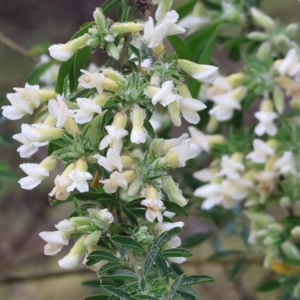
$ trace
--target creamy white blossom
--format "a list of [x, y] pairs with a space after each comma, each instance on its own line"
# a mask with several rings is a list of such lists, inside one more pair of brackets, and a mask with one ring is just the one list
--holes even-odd
[[2, 110], [3, 110], [2, 114], [8, 119], [12, 120], [16, 120], [21, 118], [25, 115], [33, 113], [34, 109], [38, 107], [40, 104], [39, 89], [39, 85], [30, 85], [26, 83], [24, 88], [13, 88], [17, 92], [7, 94], [7, 98], [11, 105], [9, 106], [2, 106]]
[[58, 95], [56, 100], [54, 99], [49, 100], [48, 105], [48, 110], [51, 115], [57, 120], [56, 125], [56, 127], [61, 128], [63, 127], [65, 122], [66, 122], [67, 118], [72, 116], [72, 114], [67, 105], [64, 99], [61, 95]]
[[76, 101], [79, 107], [79, 109], [77, 109], [73, 110], [74, 114], [74, 118], [75, 122], [79, 124], [83, 124], [87, 123], [91, 121], [95, 113], [99, 113], [98, 114], [102, 113], [102, 109], [101, 108], [93, 99], [85, 98], [77, 98]]
[[239, 178], [242, 175], [239, 173], [245, 170], [245, 167], [242, 162], [236, 161], [232, 158], [228, 158], [230, 157], [226, 155], [223, 155], [221, 159], [221, 169], [219, 173], [217, 174], [220, 176], [227, 176], [227, 178], [234, 180]]
[[63, 246], [68, 245], [70, 237], [70, 233], [61, 231], [60, 230], [58, 231], [54, 231], [50, 232], [44, 231], [39, 233], [39, 236], [47, 243], [44, 247], [44, 254], [52, 256], [55, 255], [60, 252], [63, 247]]
[[86, 192], [89, 190], [89, 186], [87, 182], [87, 180], [90, 180], [94, 177], [88, 172], [86, 172], [78, 170], [74, 169], [76, 170], [71, 171], [68, 176], [72, 181], [71, 185], [69, 185], [66, 189], [67, 192], [70, 192], [75, 190], [76, 189], [81, 192], [81, 193]]
[[96, 155], [92, 156], [98, 160], [98, 164], [106, 169], [106, 170], [111, 171], [115, 170], [116, 169], [120, 172], [122, 171], [123, 167], [122, 161], [119, 153], [114, 149], [110, 148], [107, 152], [107, 153], [106, 157], [98, 154], [94, 154]]
[[132, 129], [130, 137], [131, 142], [136, 144], [145, 143], [146, 141], [147, 132], [143, 125], [144, 125], [144, 121], [146, 116], [145, 111], [142, 109], [137, 105], [136, 104], [133, 108], [132, 113]]
[[257, 125], [254, 130], [255, 132], [258, 136], [262, 136], [263, 134], [267, 134], [270, 136], [274, 136], [276, 135], [278, 130], [276, 124], [273, 122], [278, 118], [278, 114], [272, 111], [268, 112], [264, 111], [259, 111], [253, 114], [258, 119], [259, 123]]
[[259, 139], [255, 139], [253, 142], [253, 145], [254, 151], [253, 151], [246, 156], [246, 159], [250, 159], [252, 161], [256, 163], [265, 163], [267, 159], [269, 156], [273, 156], [275, 153], [274, 149], [268, 145], [263, 141]]
[[274, 162], [273, 169], [283, 175], [292, 174], [296, 174], [295, 163], [294, 156], [293, 158], [293, 153], [289, 151], [285, 151], [281, 157]]
[[44, 178], [49, 176], [49, 171], [44, 167], [38, 164], [34, 163], [22, 163], [24, 164], [20, 164], [20, 167], [28, 176], [22, 178], [17, 182], [20, 184], [21, 188], [25, 189], [30, 190], [34, 188], [40, 184]]
[[89, 89], [96, 88], [99, 95], [100, 94], [103, 92], [103, 86], [102, 86], [104, 79], [105, 81], [105, 76], [103, 73], [95, 72], [90, 72], [82, 69], [81, 71], [83, 74], [78, 79], [79, 84], [83, 87], [87, 89]]
[[154, 26], [154, 22], [152, 17], [149, 17], [148, 21], [145, 22], [144, 33], [144, 38], [147, 43], [149, 48], [154, 48], [158, 46], [163, 40], [164, 38], [168, 36], [177, 34], [181, 34], [185, 32], [184, 28], [176, 24], [178, 20], [179, 16], [176, 11], [172, 10], [172, 11], [167, 12], [164, 18]]
[[178, 100], [180, 97], [180, 96], [174, 93], [173, 94], [174, 85], [173, 81], [165, 81], [152, 98], [152, 104], [156, 106], [157, 102], [161, 102], [159, 103], [165, 107], [174, 101]]

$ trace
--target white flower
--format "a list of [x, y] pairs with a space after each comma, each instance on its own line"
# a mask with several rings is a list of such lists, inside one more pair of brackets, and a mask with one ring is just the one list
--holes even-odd
[[[287, 75], [292, 76], [296, 75], [299, 71], [299, 59], [296, 50], [292, 48], [292, 49], [289, 50], [285, 57], [280, 63], [278, 68], [278, 72], [282, 75]], [[276, 63], [275, 66], [276, 68]]]
[[148, 185], [142, 192], [142, 195], [146, 196], [145, 197], [145, 199], [141, 201], [141, 205], [146, 206], [147, 208], [145, 216], [148, 221], [152, 222], [157, 218], [158, 222], [162, 222], [163, 218], [162, 212], [165, 208], [162, 201], [160, 200], [161, 196], [161, 194], [152, 186]]
[[48, 109], [50, 114], [57, 120], [56, 125], [56, 127], [60, 128], [63, 127], [63, 126], [66, 121], [68, 116], [72, 116], [72, 114], [69, 109], [64, 99], [61, 95], [57, 95], [57, 99], [56, 100], [54, 99], [49, 100], [48, 105]]
[[205, 201], [202, 203], [201, 208], [207, 210], [208, 210], [215, 206], [220, 204], [222, 199], [221, 190], [221, 184], [214, 183], [210, 183], [202, 186], [198, 188], [194, 191], [194, 196], [198, 197], [205, 198]]
[[103, 188], [106, 193], [110, 194], [116, 192], [119, 187], [120, 187], [125, 190], [127, 190], [128, 186], [128, 183], [124, 177], [122, 173], [116, 171], [112, 172], [109, 179], [102, 180], [98, 181], [104, 184]]
[[289, 151], [285, 151], [281, 157], [277, 160], [275, 162], [273, 166], [273, 169], [283, 175], [291, 174], [295, 174], [296, 173], [295, 166], [295, 162], [293, 157], [293, 153]]
[[22, 124], [21, 126], [21, 130], [22, 138], [24, 138], [28, 141], [32, 143], [35, 142], [42, 142], [40, 143], [51, 141], [49, 140], [57, 139], [63, 136], [64, 132], [64, 130], [62, 129], [53, 127], [48, 125], [37, 123], [29, 125], [30, 124]]
[[254, 151], [253, 151], [246, 156], [246, 159], [250, 159], [252, 161], [256, 163], [265, 163], [268, 157], [269, 156], [273, 156], [275, 153], [274, 149], [273, 149], [269, 146], [263, 141], [259, 139], [255, 139], [253, 142], [253, 145]]
[[200, 152], [198, 146], [192, 143], [190, 139], [186, 139], [179, 145], [172, 148], [166, 153], [165, 157], [159, 159], [160, 164], [164, 164], [168, 167], [175, 168], [180, 168], [185, 166], [186, 165], [186, 161], [197, 156]]
[[95, 154], [93, 157], [97, 159], [98, 159], [98, 164], [106, 169], [106, 170], [111, 171], [112, 171], [116, 169], [120, 172], [122, 171], [123, 167], [122, 161], [120, 156], [118, 152], [114, 149], [110, 148], [107, 152], [107, 157], [102, 156], [98, 154]]
[[76, 188], [80, 193], [86, 192], [89, 190], [89, 186], [87, 182], [87, 180], [90, 180], [94, 177], [88, 172], [86, 172], [78, 170], [74, 169], [76, 170], [71, 171], [68, 176], [72, 181], [71, 185], [68, 186], [66, 190], [68, 192], [74, 191]]
[[188, 126], [188, 130], [191, 137], [192, 142], [198, 146], [201, 151], [210, 152], [210, 146], [207, 139], [207, 136], [195, 127], [190, 126], [189, 128]]
[[15, 93], [8, 93], [7, 98], [11, 104], [11, 106], [2, 106], [3, 113], [2, 114], [8, 119], [12, 120], [16, 120], [21, 118], [27, 114], [32, 114], [34, 109], [40, 105], [39, 90], [39, 85], [30, 85], [26, 83], [24, 88], [14, 88]]
[[227, 178], [234, 180], [239, 178], [241, 176], [239, 172], [244, 171], [245, 169], [244, 165], [240, 162], [233, 159], [226, 155], [223, 155], [221, 159], [221, 169], [219, 173], [217, 174], [220, 176], [227, 176]]
[[59, 266], [63, 269], [71, 269], [77, 266], [80, 260], [82, 260], [86, 251], [86, 246], [85, 248], [84, 242], [86, 237], [87, 236], [83, 235], [76, 242], [72, 248], [68, 255], [67, 255], [62, 259], [58, 261]]
[[201, 102], [201, 101], [191, 98], [185, 98], [181, 97], [179, 100], [179, 104], [182, 115], [184, 119], [188, 122], [192, 124], [196, 124], [200, 121], [200, 117], [198, 113], [197, 112], [206, 108], [206, 105]]
[[145, 22], [144, 33], [144, 38], [147, 43], [149, 48], [154, 48], [160, 44], [163, 40], [166, 37], [171, 35], [180, 34], [185, 32], [184, 28], [180, 26], [175, 24], [178, 20], [179, 16], [176, 11], [172, 10], [172, 11], [167, 12], [164, 18], [154, 26], [154, 22], [151, 16], [148, 20], [149, 21]]
[[72, 222], [70, 220], [66, 219], [65, 219], [61, 221], [57, 224], [55, 226], [58, 230], [63, 232], [72, 233], [75, 229]]
[[278, 174], [274, 171], [265, 170], [260, 172], [259, 171], [256, 175], [255, 173], [255, 178], [259, 183], [257, 189], [260, 190], [265, 190], [269, 192], [270, 191], [275, 187], [275, 183], [278, 177]]
[[72, 170], [73, 171], [75, 168], [75, 163], [71, 163], [73, 164], [68, 165], [61, 175], [57, 175], [54, 181], [55, 185], [55, 186], [49, 194], [50, 197], [53, 197], [55, 194], [56, 199], [59, 200], [66, 200], [70, 194], [70, 192], [67, 192], [67, 188], [74, 182], [68, 176]]
[[70, 234], [66, 232], [61, 231], [57, 231], [49, 232], [43, 231], [45, 232], [40, 232], [39, 235], [43, 240], [47, 242], [47, 243], [44, 247], [44, 254], [47, 255], [51, 255], [51, 256], [55, 255], [59, 252], [60, 252], [63, 246], [68, 245], [70, 237]]
[[50, 56], [60, 61], [66, 61], [71, 58], [78, 49], [86, 45], [86, 43], [89, 39], [88, 35], [84, 35], [65, 43], [67, 44], [55, 44], [49, 47]]
[[132, 115], [132, 125], [133, 125], [130, 137], [131, 142], [136, 144], [145, 143], [146, 141], [147, 132], [145, 128], [143, 127], [144, 123], [144, 120], [146, 116], [144, 110], [142, 109], [137, 105], [136, 104], [133, 108]]
[[42, 166], [38, 164], [34, 163], [22, 163], [24, 164], [20, 164], [20, 168], [29, 176], [21, 178], [18, 182], [21, 186], [21, 188], [25, 189], [30, 190], [34, 188], [39, 185], [44, 178], [49, 176], [49, 171], [47, 170]]
[[182, 59], [178, 59], [178, 64], [180, 68], [190, 76], [199, 81], [205, 83], [212, 83], [217, 78], [218, 74], [218, 68], [214, 66], [208, 65], [202, 65], [186, 60]]
[[107, 129], [108, 135], [103, 138], [100, 143], [99, 148], [101, 150], [102, 150], [108, 146], [115, 149], [119, 154], [121, 150], [123, 145], [122, 138], [127, 135], [128, 135], [128, 131], [125, 128], [125, 127], [127, 123], [127, 117], [125, 113], [121, 112], [120, 112], [115, 115], [114, 120], [112, 125], [109, 125], [105, 126], [106, 131]]
[[46, 146], [48, 143], [48, 141], [44, 142], [31, 142], [27, 140], [25, 136], [21, 133], [11, 136], [14, 137], [12, 138], [23, 144], [19, 148], [18, 146], [17, 152], [21, 153], [20, 154], [20, 157], [24, 158], [28, 158], [38, 151], [39, 147]]
[[98, 113], [98, 114], [102, 113], [102, 110], [100, 106], [91, 99], [87, 98], [77, 98], [76, 101], [79, 107], [79, 109], [74, 110], [75, 116], [74, 114], [74, 119], [76, 123], [80, 124], [84, 124], [89, 122], [92, 120], [94, 113]]
[[173, 81], [165, 81], [155, 94], [152, 99], [152, 104], [156, 106], [157, 102], [161, 102], [159, 103], [164, 106], [164, 107], [180, 98], [178, 95], [173, 93], [174, 84]]
[[83, 87], [87, 89], [89, 89], [96, 88], [98, 93], [98, 94], [102, 94], [103, 90], [103, 86], [102, 85], [105, 78], [105, 76], [103, 73], [95, 72], [90, 72], [82, 69], [81, 71], [83, 74], [78, 79], [79, 84]]
[[198, 171], [194, 173], [193, 172], [193, 177], [200, 181], [205, 182], [210, 182], [212, 180], [213, 176], [216, 172], [214, 172], [210, 169], [203, 169], [199, 171]]
[[109, 225], [110, 224], [114, 221], [114, 219], [113, 215], [109, 212], [107, 208], [105, 209], [100, 209], [98, 213], [98, 218]]
[[259, 121], [259, 122], [255, 128], [254, 130], [257, 135], [260, 136], [261, 136], [266, 133], [267, 134], [270, 136], [275, 136], [277, 133], [277, 128], [275, 123], [274, 122], [278, 117], [277, 113], [273, 112], [274, 111], [267, 112], [263, 111], [259, 111], [259, 112], [254, 113], [254, 115]]
[[234, 90], [228, 92], [224, 94], [220, 94], [215, 96], [211, 99], [215, 104], [215, 106], [209, 111], [210, 115], [214, 115], [217, 120], [220, 121], [225, 121], [230, 119], [233, 115], [233, 113], [235, 109], [240, 110], [241, 108], [241, 104], [239, 103], [244, 97], [247, 91], [245, 87], [240, 86]]

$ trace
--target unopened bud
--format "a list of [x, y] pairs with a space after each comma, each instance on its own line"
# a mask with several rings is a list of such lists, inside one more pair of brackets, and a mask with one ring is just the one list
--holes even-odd
[[270, 17], [254, 7], [251, 7], [250, 12], [251, 10], [251, 15], [255, 23], [259, 26], [265, 29], [270, 29], [274, 27], [275, 25], [275, 24], [274, 20], [270, 18]]
[[250, 33], [246, 36], [250, 39], [254, 41], [264, 42], [264, 41], [268, 40], [268, 35], [265, 33], [263, 32], [259, 32], [255, 31]]
[[141, 178], [137, 177], [139, 178], [134, 179], [130, 185], [129, 186], [127, 191], [127, 195], [128, 197], [132, 197], [136, 195], [139, 192], [143, 182]]
[[125, 128], [127, 123], [127, 117], [125, 113], [123, 112], [119, 112], [115, 115], [114, 120], [112, 125], [117, 129]]
[[178, 186], [170, 176], [165, 176], [163, 177], [162, 186], [164, 191], [167, 195], [170, 201], [171, 201], [183, 207], [184, 206], [187, 204], [188, 200], [184, 197], [183, 198], [182, 192], [178, 187]]
[[93, 232], [88, 235], [87, 236], [84, 241], [84, 245], [87, 246], [92, 246], [97, 244], [101, 236], [101, 231], [99, 230], [97, 230]]
[[262, 61], [266, 60], [270, 55], [271, 53], [271, 46], [270, 42], [263, 42], [258, 49], [256, 55], [257, 58]]
[[99, 8], [96, 8], [93, 14], [94, 19], [98, 27], [103, 30], [104, 28], [105, 30], [106, 24], [106, 19], [102, 11], [102, 9], [98, 7]]
[[285, 102], [284, 95], [282, 89], [275, 85], [273, 89], [273, 99], [275, 108], [279, 114], [282, 114], [284, 111]]
[[133, 33], [141, 31], [144, 29], [144, 23], [125, 22], [124, 23], [116, 22], [111, 27], [109, 32], [115, 36], [116, 36], [119, 34]]
[[291, 233], [294, 237], [299, 238], [300, 236], [300, 226], [297, 226], [292, 229]]
[[245, 74], [243, 73], [235, 73], [226, 77], [226, 81], [234, 88], [242, 84], [245, 78]]
[[40, 89], [38, 92], [39, 97], [41, 102], [46, 102], [51, 99], [56, 99], [57, 95], [58, 94], [54, 91], [50, 90]]
[[78, 125], [74, 120], [74, 119], [68, 116], [64, 124], [64, 126], [67, 132], [73, 136], [74, 137], [78, 136], [80, 133], [80, 129]]
[[49, 155], [51, 156], [46, 157], [40, 164], [42, 167], [49, 171], [55, 168], [57, 160], [53, 155]]
[[293, 24], [289, 24], [285, 29], [285, 33], [286, 33], [288, 37], [293, 38], [296, 34], [298, 30], [299, 26], [297, 23], [291, 23]]
[[102, 69], [103, 74], [108, 78], [114, 81], [124, 83], [126, 81], [123, 75], [119, 72], [113, 69], [109, 68], [104, 68], [106, 69]]
[[273, 40], [274, 44], [277, 46], [284, 46], [289, 45], [289, 39], [286, 35], [282, 34], [280, 34], [276, 36]]
[[119, 89], [119, 85], [113, 80], [109, 78], [105, 78], [102, 83], [103, 89], [110, 91], [117, 91]]
[[206, 129], [208, 133], [215, 133], [213, 132], [217, 131], [219, 125], [219, 121], [214, 117], [216, 116], [211, 116]]
[[172, 123], [176, 126], [181, 126], [180, 109], [179, 105], [177, 101], [172, 101], [168, 106], [168, 110]]
[[119, 60], [120, 56], [119, 51], [115, 44], [112, 42], [107, 44], [107, 51], [108, 55], [115, 59], [115, 60]]
[[286, 256], [291, 259], [295, 259], [299, 260], [300, 258], [300, 253], [298, 249], [293, 243], [289, 241], [285, 241], [285, 242], [281, 244], [281, 248]]

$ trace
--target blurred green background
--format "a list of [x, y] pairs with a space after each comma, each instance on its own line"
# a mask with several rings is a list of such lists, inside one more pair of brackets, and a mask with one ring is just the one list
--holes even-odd
[[[21, 53], [38, 43], [45, 42], [57, 43], [67, 41], [80, 25], [92, 19], [92, 13], [95, 7], [100, 5], [105, 1], [59, 0], [0, 0], [0, 98], [5, 98], [6, 93], [11, 92], [13, 87], [24, 87], [26, 76], [37, 62], [35, 58], [27, 57]], [[61, 271], [57, 264], [58, 259], [67, 253], [68, 249], [64, 249], [61, 253], [54, 257], [46, 257], [43, 253], [44, 241], [37, 236], [40, 231], [55, 231], [54, 224], [68, 216], [73, 209], [68, 205], [53, 208], [48, 204], [47, 195], [52, 188], [52, 179], [46, 181], [36, 189], [32, 191], [21, 190], [18, 184], [13, 182], [5, 182], [0, 193], [0, 280], [15, 277], [23, 277]], [[253, 292], [256, 286], [264, 280], [272, 278], [273, 274], [264, 270], [258, 265], [254, 265], [245, 269], [242, 276], [236, 283], [228, 283], [229, 264], [225, 262], [221, 264], [207, 262], [203, 261], [211, 252], [211, 245], [207, 242], [192, 250], [196, 256], [183, 266], [187, 273], [195, 273], [209, 275], [216, 279], [215, 283], [201, 286], [199, 290], [200, 299], [244, 300], [277, 299], [277, 294], [258, 295]], [[82, 280], [96, 279], [95, 274], [87, 272], [82, 265], [80, 274], [43, 279], [42, 277], [29, 281], [0, 284], [0, 299], [19, 300], [60, 300], [65, 299], [80, 300], [88, 295], [97, 294], [98, 291], [81, 285]], [[278, 18], [284, 23], [298, 22], [300, 7], [299, 0], [262, 0], [262, 6], [274, 19]], [[0, 161], [11, 165], [18, 177], [24, 176], [18, 167], [22, 161], [16, 151], [17, 143], [13, 143], [13, 147], [0, 146]], [[204, 232], [209, 229], [209, 225], [195, 217], [186, 218], [185, 234]], [[20, 131], [21, 122], [7, 121], [1, 124], [0, 131], [10, 136]], [[239, 247], [237, 240], [224, 236], [224, 243], [235, 248]], [[99, 66], [105, 58], [101, 52], [97, 52], [94, 57]], [[46, 155], [41, 150], [31, 161], [39, 162]], [[18, 52], [6, 45], [12, 41], [18, 44]], [[5, 38], [9, 39], [8, 43]]]

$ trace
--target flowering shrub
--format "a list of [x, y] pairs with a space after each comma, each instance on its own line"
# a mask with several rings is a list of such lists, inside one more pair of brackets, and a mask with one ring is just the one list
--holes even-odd
[[[264, 255], [264, 267], [278, 272], [278, 279], [260, 286], [258, 292], [281, 288], [282, 300], [300, 297], [300, 254], [299, 250], [300, 222], [296, 209], [300, 191], [298, 181], [300, 176], [298, 161], [300, 48], [293, 38], [297, 29], [296, 23], [285, 26], [275, 21], [258, 9], [259, 1], [244, 0], [215, 2], [193, 0], [180, 4], [176, 11], [172, 9], [172, 0], [142, 1], [110, 0], [94, 11], [93, 21], [84, 24], [67, 43], [49, 46], [51, 59], [45, 55], [30, 75], [24, 88], [14, 88], [15, 92], [7, 95], [10, 105], [2, 106], [3, 116], [10, 120], [20, 119], [27, 115], [35, 115], [33, 124], [22, 124], [21, 132], [12, 136], [22, 145], [17, 150], [22, 158], [28, 159], [42, 147], [47, 147], [47, 156], [39, 163], [22, 163], [20, 167], [26, 175], [18, 181], [22, 189], [31, 190], [41, 184], [58, 165], [60, 169], [49, 194], [49, 200], [52, 207], [73, 201], [75, 210], [70, 216], [56, 224], [56, 231], [41, 232], [40, 236], [46, 243], [44, 250], [45, 255], [58, 255], [62, 248], [70, 243], [72, 247], [68, 255], [59, 258], [58, 263], [62, 269], [71, 269], [82, 263], [97, 274], [103, 294], [85, 299], [198, 299], [188, 286], [214, 281], [211, 277], [203, 275], [184, 275], [174, 264], [182, 264], [192, 253], [181, 246], [181, 240], [178, 236], [184, 225], [179, 216], [187, 215], [186, 207], [188, 203], [201, 208], [198, 214], [212, 221], [220, 231], [240, 235], [246, 245], [243, 251], [218, 247], [210, 259], [226, 255], [238, 255], [238, 260], [231, 273], [232, 281], [247, 262], [247, 255], [254, 251]], [[234, 61], [244, 60], [241, 69], [230, 75], [217, 68], [217, 60], [212, 56], [219, 41], [229, 52], [229, 58]], [[94, 64], [87, 68], [90, 55], [96, 55], [101, 51], [107, 53], [110, 58], [99, 70]], [[276, 220], [268, 209], [272, 204], [287, 212], [280, 220]], [[204, 240], [199, 234], [186, 240], [185, 246], [193, 246]], [[171, 137], [169, 131], [174, 127], [181, 127], [188, 132]], [[117, 22], [112, 20], [106, 14], [119, 5]], [[194, 174], [172, 171], [186, 167], [193, 170]], [[242, 122], [246, 113], [255, 116], [250, 122]], [[238, 34], [226, 36], [233, 26]], [[166, 50], [166, 39], [174, 50]]]

